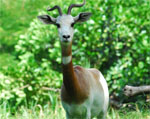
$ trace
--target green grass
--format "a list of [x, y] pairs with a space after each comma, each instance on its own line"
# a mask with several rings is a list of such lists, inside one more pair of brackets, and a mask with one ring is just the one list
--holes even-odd
[[11, 0], [0, 0], [0, 52], [11, 52], [13, 49], [14, 51], [13, 47], [16, 43], [20, 34], [24, 34], [29, 26], [30, 26], [30, 22], [37, 17], [38, 12], [42, 9], [43, 9], [43, 6], [47, 6], [51, 3], [47, 0], [16, 0], [15, 2]]
[[61, 105], [60, 104], [56, 104], [58, 105], [54, 108], [56, 109], [54, 111], [50, 105], [46, 105], [42, 107], [41, 105], [35, 105], [30, 108], [22, 107], [21, 107], [18, 109], [17, 110], [15, 113], [16, 114], [12, 114], [10, 110], [13, 108], [11, 107], [10, 107], [5, 103], [1, 105], [0, 108], [0, 119], [65, 119], [65, 113]]
[[12, 66], [13, 63], [14, 67], [17, 63], [16, 59], [15, 61], [15, 56], [12, 55], [8, 53], [1, 53], [0, 56], [0, 67], [3, 68], [7, 68], [11, 66]]
[[124, 108], [125, 109], [118, 110], [110, 109], [108, 115], [107, 114], [108, 119], [150, 119], [150, 111], [147, 109], [148, 110], [144, 109], [146, 110], [141, 110], [141, 111], [138, 109], [134, 111], [129, 111], [128, 109]]
[[[19, 108], [15, 113], [16, 114], [11, 114], [10, 109], [11, 111], [11, 107], [10, 107], [5, 103], [1, 104], [0, 107], [0, 119], [65, 119], [65, 112], [62, 107], [60, 103], [61, 102], [56, 102], [58, 103], [55, 108], [55, 110], [54, 111], [50, 105], [51, 104], [48, 104], [42, 107], [41, 105], [35, 105], [30, 108], [22, 107]], [[150, 119], [150, 110], [146, 109], [144, 109], [140, 110], [137, 106], [135, 111], [132, 110], [132, 111], [127, 108], [123, 108], [119, 110], [116, 110], [112, 108], [109, 108], [109, 111], [107, 115], [107, 119]]]
[[49, 6], [50, 4], [51, 3], [47, 0], [16, 0], [15, 2], [11, 0], [0, 0], [0, 70], [2, 73], [1, 68], [5, 68], [5, 69], [9, 67], [15, 66], [15, 65], [17, 62], [18, 61], [14, 58], [16, 57], [14, 53], [14, 46], [17, 42], [18, 38], [20, 35], [20, 34], [24, 34], [30, 25], [31, 21], [37, 17], [37, 15], [42, 8], [43, 11], [43, 6]]

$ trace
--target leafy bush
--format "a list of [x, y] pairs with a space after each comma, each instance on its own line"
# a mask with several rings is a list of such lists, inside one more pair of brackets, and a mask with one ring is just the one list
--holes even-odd
[[[18, 44], [14, 47], [16, 48], [16, 52], [18, 55], [19, 62], [12, 68], [17, 68], [17, 70], [15, 73], [18, 75], [12, 75], [16, 77], [15, 78], [9, 77], [11, 78], [5, 78], [8, 76], [4, 76], [8, 74], [11, 75], [8, 71], [5, 70], [5, 75], [1, 76], [1, 95], [0, 100], [7, 100], [11, 102], [13, 102], [14, 106], [19, 106], [17, 105], [25, 104], [26, 102], [31, 104], [32, 102], [41, 103], [45, 103], [49, 100], [50, 100], [51, 95], [47, 89], [50, 87], [54, 88], [60, 88], [60, 87], [62, 83], [62, 75], [56, 71], [51, 69], [53, 68], [50, 66], [54, 63], [47, 60], [50, 56], [51, 57], [57, 53], [58, 52], [56, 49], [56, 53], [52, 54], [49, 53], [51, 49], [50, 50], [51, 45], [50, 44], [51, 43], [55, 46], [57, 46], [56, 42], [55, 45], [53, 40], [49, 43], [49, 32], [40, 32], [39, 29], [41, 30], [48, 31], [47, 27], [46, 27], [42, 25], [37, 25], [40, 23], [36, 20], [34, 20], [30, 25], [30, 27], [27, 32], [26, 34], [20, 36], [19, 39]], [[40, 38], [41, 37], [40, 41], [38, 38]], [[47, 39], [45, 38], [47, 35]], [[9, 86], [8, 88], [8, 84], [9, 82]]]
[[[54, 41], [56, 40], [49, 40], [50, 36], [49, 35], [49, 28], [40, 24], [39, 23], [37, 20], [35, 20], [31, 23], [30, 27], [25, 35], [21, 35], [18, 44], [15, 46], [16, 50], [17, 51], [19, 56], [18, 57], [20, 60], [20, 64], [19, 62], [21, 78], [24, 81], [24, 85], [29, 85], [29, 87], [23, 91], [27, 94], [26, 95], [27, 101], [30, 100], [36, 101], [40, 103], [41, 102], [45, 102], [43, 101], [49, 100], [49, 93], [43, 89], [45, 88], [43, 87], [47, 87], [47, 88], [51, 87], [56, 88], [60, 88], [62, 82], [62, 78], [61, 74], [52, 67], [55, 62], [49, 62], [48, 59], [54, 58], [59, 55], [58, 50], [58, 49], [54, 51], [56, 52], [51, 53], [51, 49], [52, 50], [54, 46], [57, 47], [57, 42]], [[60, 62], [60, 55], [56, 60]], [[41, 32], [41, 31], [45, 31], [46, 32]], [[50, 38], [54, 39], [53, 37]]]
[[[120, 96], [122, 92], [121, 91], [125, 84], [140, 85], [150, 84], [150, 79], [149, 81], [150, 73], [150, 21], [150, 10], [149, 1], [128, 0], [124, 1], [119, 0], [115, 1], [111, 0], [107, 1], [98, 1], [95, 5], [95, 1], [91, 0], [88, 0], [86, 6], [80, 9], [74, 9], [72, 13], [75, 17], [79, 12], [88, 11], [92, 12], [93, 15], [89, 21], [85, 23], [75, 25], [75, 33], [73, 41], [73, 62], [75, 66], [77, 64], [86, 67], [94, 67], [99, 69], [105, 76], [108, 82], [110, 94], [114, 92]], [[26, 33], [20, 36], [17, 43], [15, 47], [16, 51], [17, 57], [19, 61], [18, 68], [19, 80], [17, 86], [15, 81], [9, 84], [17, 87], [21, 87], [28, 86], [21, 90], [22, 95], [23, 93], [23, 98], [14, 96], [15, 100], [19, 100], [27, 99], [28, 102], [34, 101], [42, 103], [49, 99], [49, 95], [48, 91], [43, 90], [43, 87], [61, 88], [60, 87], [62, 83], [61, 66], [61, 54], [59, 40], [57, 32], [55, 26], [51, 25], [46, 26], [41, 23], [35, 18], [31, 23], [29, 28]], [[67, 3], [68, 4], [63, 6], [66, 10], [69, 3], [66, 0], [62, 2], [56, 0], [55, 4]], [[56, 17], [58, 13], [54, 11], [50, 14]], [[48, 13], [42, 12], [39, 14], [46, 14]], [[76, 0], [74, 0], [74, 2], [79, 2]], [[54, 2], [50, 5], [53, 6]], [[8, 90], [5, 87], [4, 90]], [[9, 98], [10, 100], [13, 98]], [[8, 89], [11, 90], [12, 88]]]

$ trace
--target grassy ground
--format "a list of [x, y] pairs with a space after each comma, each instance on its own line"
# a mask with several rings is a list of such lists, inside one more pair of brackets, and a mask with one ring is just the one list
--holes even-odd
[[[16, 43], [20, 34], [24, 34], [29, 26], [30, 26], [30, 22], [37, 17], [38, 12], [42, 9], [43, 9], [43, 6], [47, 6], [50, 4], [48, 0], [42, 0], [42, 3], [41, 0], [16, 0], [15, 2], [11, 0], [0, 0], [0, 68], [2, 68], [8, 67], [7, 63], [9, 64], [13, 64], [9, 62], [16, 62], [14, 56], [14, 46]], [[1, 69], [0, 70], [1, 72]]]
[[[0, 119], [65, 119], [65, 112], [62, 107], [60, 103], [56, 105], [55, 109], [53, 109], [49, 106], [51, 105], [45, 105], [42, 109], [41, 105], [37, 105], [33, 106], [29, 109], [29, 108], [27, 109], [26, 107], [22, 107], [15, 112], [16, 113], [12, 115], [10, 111], [11, 107], [8, 106], [7, 107], [5, 103], [1, 105], [0, 106]], [[107, 115], [107, 119], [150, 119], [150, 110], [148, 109], [142, 109], [142, 110], [137, 107], [136, 108], [136, 109], [131, 111], [127, 108], [123, 108], [119, 110], [116, 110], [112, 108], [109, 108], [109, 111]]]

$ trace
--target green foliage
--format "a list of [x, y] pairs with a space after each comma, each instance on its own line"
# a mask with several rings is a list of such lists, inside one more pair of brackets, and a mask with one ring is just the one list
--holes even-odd
[[[130, 2], [124, 1], [124, 2], [112, 4], [117, 6], [114, 9], [110, 3], [109, 3], [111, 11], [111, 18], [110, 22], [108, 26], [110, 30], [106, 33], [111, 35], [106, 38], [106, 42], [111, 42], [110, 47], [108, 47], [110, 50], [115, 51], [115, 55], [113, 57], [112, 52], [108, 52], [113, 58], [108, 59], [113, 61], [108, 70], [107, 73], [106, 79], [108, 80], [110, 86], [112, 86], [113, 87], [109, 90], [112, 92], [113, 91], [119, 91], [125, 84], [134, 85], [146, 85], [150, 84], [150, 79], [149, 81], [150, 73], [149, 75], [150, 69], [150, 65], [149, 61], [150, 55], [150, 21], [149, 23], [150, 17], [150, 6], [149, 8], [150, 2], [148, 1], [144, 1], [140, 2], [138, 1], [134, 1]], [[113, 49], [109, 48], [112, 47]], [[112, 24], [111, 22], [112, 19]], [[114, 41], [109, 41], [112, 40]]]
[[[79, 12], [88, 11], [92, 12], [92, 16], [89, 21], [79, 24], [75, 24], [75, 33], [73, 41], [73, 61], [74, 65], [81, 65], [84, 67], [94, 67], [99, 69], [105, 76], [108, 83], [109, 87], [110, 94], [114, 93], [121, 97], [122, 93], [122, 89], [126, 84], [137, 85], [143, 85], [150, 84], [150, 14], [150, 1], [142, 0], [141, 1], [135, 0], [128, 0], [124, 1], [120, 0], [113, 1], [115, 0], [96, 1], [96, 5], [94, 0], [87, 0], [86, 6], [79, 9], [73, 9], [73, 16], [78, 15]], [[29, 103], [33, 102], [42, 103], [46, 103], [46, 101], [50, 100], [54, 106], [56, 105], [55, 100], [56, 98], [51, 92], [47, 91], [45, 87], [60, 88], [62, 83], [61, 66], [61, 52], [59, 40], [56, 27], [52, 25], [45, 25], [43, 24], [35, 18], [30, 24], [26, 23], [30, 28], [23, 30], [21, 36], [17, 34], [14, 54], [17, 61], [8, 71], [3, 69], [3, 72], [0, 78], [0, 89], [1, 95], [0, 100], [7, 100], [11, 102], [14, 102], [18, 105], [25, 104], [25, 102]], [[50, 7], [57, 4], [66, 10], [69, 4], [73, 3], [66, 0], [62, 1], [58, 0], [50, 3]], [[41, 7], [42, 11], [38, 14], [51, 14], [54, 18], [58, 15], [57, 10], [49, 13], [46, 13], [46, 7]], [[0, 30], [4, 32], [4, 26]], [[77, 0], [73, 0], [73, 2], [78, 2]], [[33, 13], [34, 17], [38, 15]], [[32, 11], [30, 8], [29, 12], [31, 12]], [[3, 25], [6, 26], [5, 22]], [[3, 15], [6, 17], [8, 15]], [[9, 87], [7, 86], [9, 82]], [[27, 17], [23, 17], [24, 19]]]

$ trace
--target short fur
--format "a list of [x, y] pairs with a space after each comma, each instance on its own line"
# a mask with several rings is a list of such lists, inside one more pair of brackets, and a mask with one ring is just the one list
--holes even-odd
[[[105, 119], [108, 106], [109, 98], [108, 89], [107, 84], [104, 78], [101, 73], [96, 69], [86, 69], [79, 66], [75, 66], [73, 69], [78, 82], [79, 82], [79, 86], [76, 87], [76, 89], [75, 93], [71, 91], [72, 87], [67, 87], [71, 90], [67, 90], [65, 86], [65, 84], [64, 83], [61, 90], [61, 94], [62, 104], [63, 106], [66, 111], [66, 115], [68, 119], [90, 119], [94, 117], [97, 117], [98, 119], [102, 118]], [[68, 66], [70, 65], [69, 63]], [[68, 78], [67, 80], [69, 80]]]
[[[85, 12], [81, 13], [75, 17], [74, 17], [69, 14], [61, 14], [56, 18], [54, 18], [48, 15], [42, 15], [37, 17], [44, 23], [47, 24], [53, 24], [57, 26], [58, 28], [59, 35], [61, 44], [62, 54], [62, 62], [63, 80], [63, 84], [61, 90], [61, 98], [62, 104], [66, 112], [66, 118], [69, 119], [91, 119], [92, 117], [96, 117], [99, 119], [105, 119], [107, 111], [109, 99], [108, 87], [106, 81], [101, 73], [101, 72], [96, 69], [87, 69], [80, 66], [74, 66], [73, 68], [72, 59], [72, 41], [74, 32], [73, 25], [78, 22], [83, 22], [88, 20], [91, 15], [92, 14], [88, 12]], [[72, 5], [69, 10], [74, 6], [82, 6], [85, 4], [85, 0], [84, 1], [84, 3], [80, 5], [76, 4]], [[61, 13], [61, 9], [57, 6], [47, 10], [54, 10], [52, 9], [58, 8], [60, 13]], [[71, 11], [68, 12], [71, 13]]]

